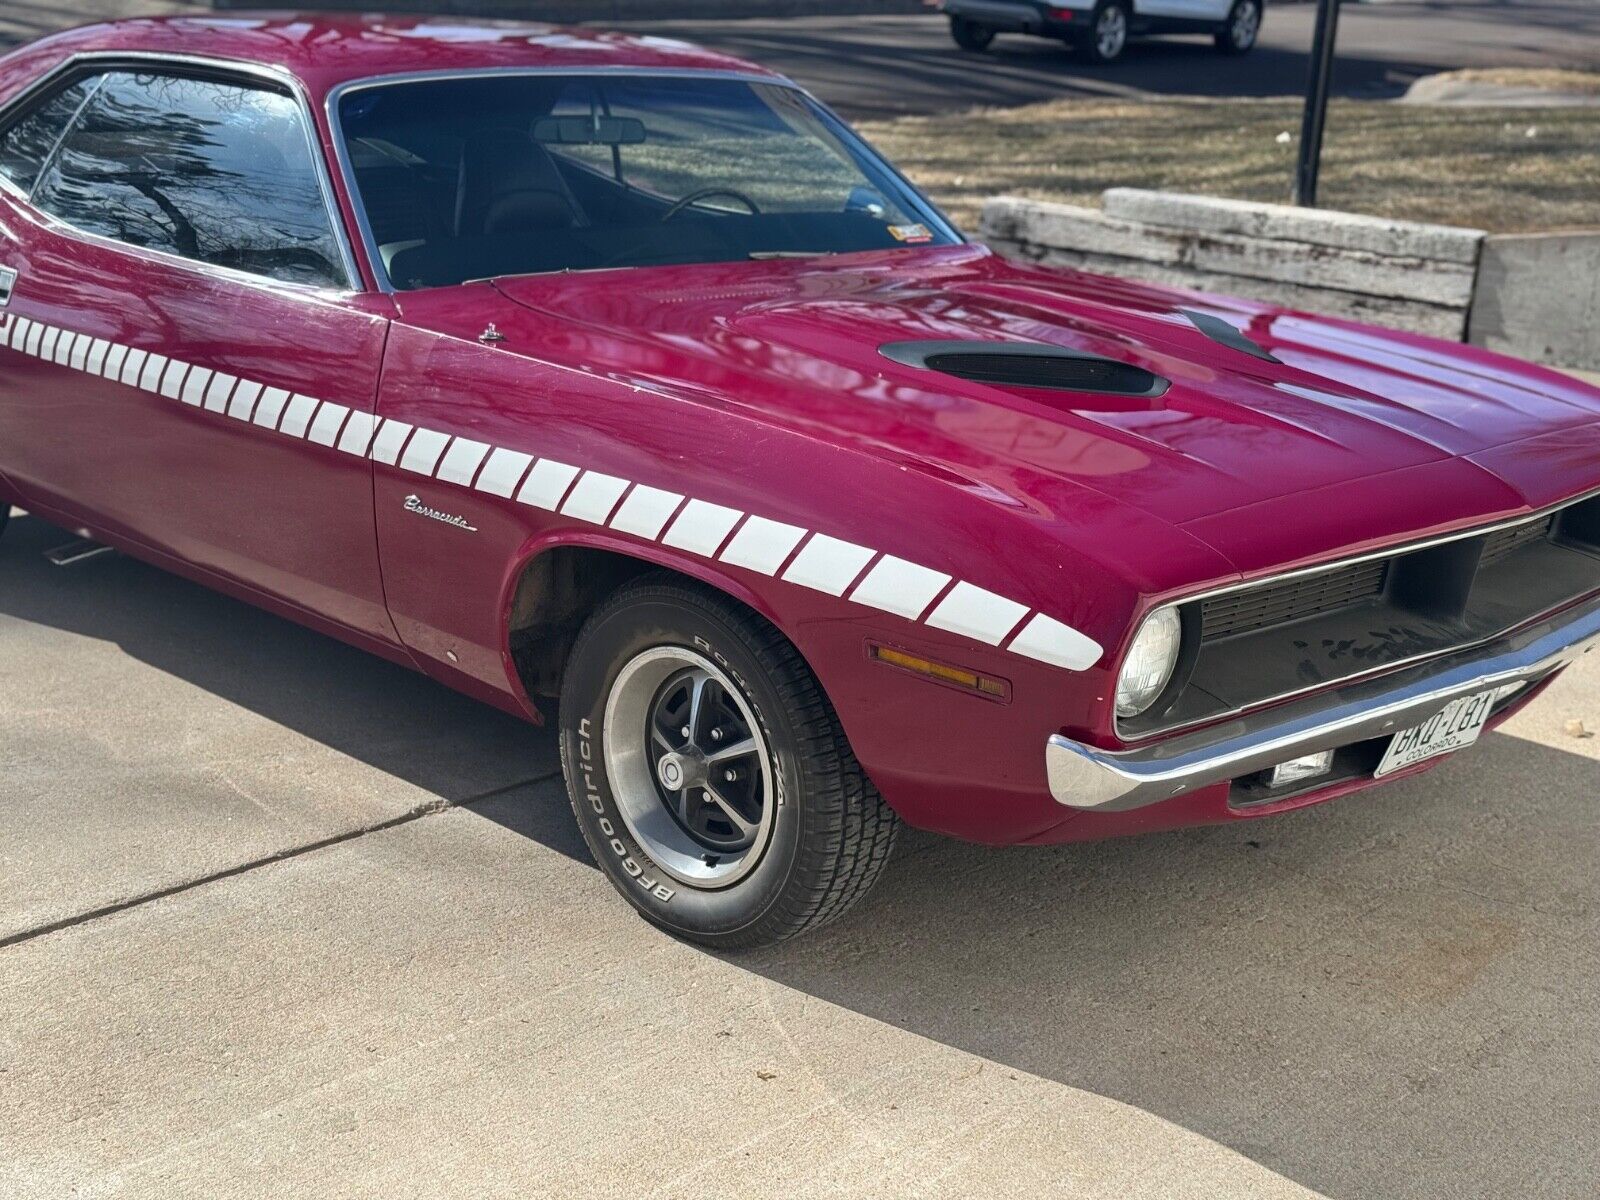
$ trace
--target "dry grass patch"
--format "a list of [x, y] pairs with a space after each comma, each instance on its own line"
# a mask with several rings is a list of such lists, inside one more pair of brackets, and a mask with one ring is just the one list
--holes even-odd
[[[1000, 192], [1093, 206], [1107, 186], [1140, 186], [1274, 202], [1289, 201], [1301, 107], [1293, 101], [1063, 101], [867, 123], [864, 132], [968, 229], [975, 229], [982, 200]], [[1321, 203], [1330, 208], [1509, 232], [1600, 225], [1600, 112], [1581, 108], [1448, 108], [1337, 100], [1330, 113], [1322, 168]]]
[[1592, 95], [1600, 94], [1600, 72], [1552, 68], [1473, 68], [1444, 73], [1434, 77], [1465, 82], [1487, 84], [1500, 87], [1533, 88], [1548, 91]]

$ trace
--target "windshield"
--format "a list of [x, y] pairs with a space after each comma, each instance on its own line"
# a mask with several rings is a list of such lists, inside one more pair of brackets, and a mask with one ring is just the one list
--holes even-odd
[[406, 290], [512, 274], [821, 254], [959, 242], [954, 230], [858, 138], [793, 87], [708, 76], [488, 75], [357, 88], [341, 98], [337, 115], [374, 247], [395, 288]]

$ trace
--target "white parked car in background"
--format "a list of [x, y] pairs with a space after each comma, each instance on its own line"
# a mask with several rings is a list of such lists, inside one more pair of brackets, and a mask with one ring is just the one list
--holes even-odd
[[1110, 62], [1121, 56], [1131, 36], [1167, 33], [1210, 33], [1221, 53], [1244, 54], [1255, 45], [1262, 24], [1264, 0], [943, 0], [942, 9], [950, 18], [952, 37], [962, 49], [984, 51], [998, 32], [1015, 32], [1067, 41], [1092, 63]]

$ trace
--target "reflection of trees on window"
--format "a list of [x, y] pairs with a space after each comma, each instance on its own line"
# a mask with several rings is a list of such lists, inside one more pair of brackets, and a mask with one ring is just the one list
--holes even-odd
[[40, 170], [69, 122], [92, 90], [92, 80], [82, 80], [59, 91], [34, 107], [0, 136], [0, 173], [25, 191], [32, 187]]
[[298, 107], [285, 95], [205, 80], [146, 74], [113, 73], [86, 107], [34, 193], [35, 204], [75, 226], [134, 245], [288, 281], [317, 284], [345, 282]]

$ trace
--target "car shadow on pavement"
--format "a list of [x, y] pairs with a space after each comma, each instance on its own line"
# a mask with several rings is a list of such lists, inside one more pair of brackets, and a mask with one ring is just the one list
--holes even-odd
[[[1011, 1067], [1137, 1106], [1211, 1138], [1291, 1178], [1335, 1196], [1578, 1196], [1600, 1166], [1600, 887], [1596, 760], [1494, 733], [1472, 752], [1394, 786], [1279, 818], [1084, 845], [1000, 850], [909, 832], [879, 888], [837, 925], [773, 949], [726, 958], [733, 967]], [[511, 779], [545, 776], [556, 767], [551, 736], [379, 659], [130, 559], [111, 555], [62, 572], [41, 557], [66, 536], [37, 520], [15, 520], [0, 554], [0, 615], [114, 644], [136, 660], [439, 796], [577, 861], [590, 862], [557, 785], [482, 799], [485, 762]]]
[[128, 557], [108, 554], [65, 569], [49, 565], [43, 554], [72, 540], [71, 535], [36, 518], [17, 516], [8, 529], [0, 559], [0, 615], [114, 644], [134, 659], [450, 803], [467, 803], [569, 857], [589, 858], [564, 803], [533, 811], [522, 788], [512, 796], [520, 804], [497, 804], [477, 798], [526, 781], [547, 778], [559, 769], [553, 734], [454, 692], [415, 672]]
[[995, 1061], [1140, 1107], [1223, 1143], [1286, 1176], [1337, 1197], [1586, 1195], [1600, 1161], [1600, 1039], [1593, 1018], [1600, 989], [1600, 845], [1594, 808], [1600, 773], [1594, 760], [1495, 733], [1472, 753], [1393, 787], [1261, 821], [1073, 846], [996, 850], [911, 834], [880, 887], [844, 920], [809, 939], [729, 961], [780, 983]]

